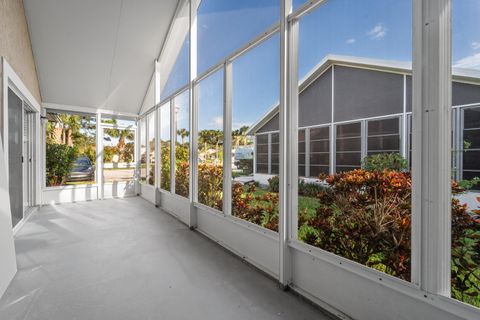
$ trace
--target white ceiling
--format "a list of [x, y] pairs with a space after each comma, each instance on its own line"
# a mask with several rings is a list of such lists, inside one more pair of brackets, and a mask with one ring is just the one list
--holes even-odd
[[138, 113], [150, 83], [154, 68], [154, 60], [157, 59], [174, 15], [178, 0], [24, 0], [24, 4], [38, 73], [43, 102], [48, 103], [99, 108], [113, 110], [119, 112]]

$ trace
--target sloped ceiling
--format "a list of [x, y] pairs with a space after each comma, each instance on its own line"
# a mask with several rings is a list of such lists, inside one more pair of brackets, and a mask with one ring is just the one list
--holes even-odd
[[119, 112], [138, 113], [148, 89], [154, 68], [154, 61], [158, 56], [165, 39], [179, 0], [24, 0], [24, 4], [44, 103], [49, 103], [107, 109]]

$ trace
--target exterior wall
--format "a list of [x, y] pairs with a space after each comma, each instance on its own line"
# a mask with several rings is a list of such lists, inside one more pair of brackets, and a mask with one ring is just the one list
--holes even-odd
[[269, 121], [258, 130], [258, 133], [262, 133], [272, 131], [278, 131], [279, 125], [279, 115], [278, 113], [272, 117]]
[[401, 113], [403, 112], [404, 82], [404, 75], [392, 73], [340, 66], [335, 66], [334, 75], [334, 122], [343, 121]]
[[[4, 0], [0, 2], [0, 56], [3, 56], [21, 79], [36, 100], [41, 104], [41, 95], [29, 34], [28, 28], [22, 0]], [[3, 110], [2, 102], [3, 100], [2, 93], [0, 90], [0, 106]], [[0, 88], [2, 84], [3, 75], [0, 67]]]
[[[405, 127], [400, 123], [400, 153], [409, 160], [411, 147], [409, 140], [410, 114], [412, 110], [412, 77], [406, 72], [397, 73], [386, 70], [376, 70], [350, 66], [343, 64], [335, 64], [309, 83], [302, 83], [299, 95], [299, 106], [298, 123], [299, 129], [313, 130], [313, 127], [330, 125], [333, 130], [330, 136], [330, 159], [337, 154], [335, 135], [336, 126], [345, 122], [362, 121], [368, 126], [368, 121], [394, 116], [407, 123]], [[453, 107], [476, 105], [480, 103], [480, 84], [460, 82], [457, 80], [452, 82], [452, 103]], [[279, 125], [277, 113], [261, 127], [257, 129], [256, 134], [278, 132]], [[317, 176], [309, 171], [312, 152], [309, 147], [305, 151], [304, 161], [299, 168], [299, 176]], [[368, 133], [365, 128], [361, 130], [362, 145], [361, 150], [361, 159], [367, 155]], [[455, 136], [461, 137], [463, 123], [462, 116], [455, 121], [456, 131]], [[457, 138], [452, 147], [457, 150], [463, 149]], [[335, 159], [330, 164], [330, 173], [335, 171]], [[261, 183], [266, 179], [261, 180], [256, 175], [255, 180]], [[457, 162], [461, 164], [463, 158], [459, 156]], [[462, 179], [462, 170], [457, 178]]]
[[[0, 2], [0, 54], [9, 64], [39, 104], [41, 97], [28, 29], [24, 11], [23, 2], [20, 0], [4, 0]], [[0, 216], [0, 298], [2, 296], [8, 285], [16, 272], [15, 253], [13, 243], [13, 235], [9, 200], [8, 185], [5, 179], [0, 179], [1, 184], [0, 189], [0, 200], [1, 198]], [[0, 67], [0, 135], [3, 135], [3, 113], [4, 109], [3, 100], [3, 66]], [[8, 169], [6, 163], [1, 163], [0, 168], [0, 177], [5, 177]], [[4, 161], [3, 149], [0, 145], [0, 162]]]
[[332, 114], [332, 68], [329, 68], [318, 78], [301, 92], [299, 96], [299, 123], [303, 126], [311, 126], [321, 124], [330, 123]]
[[452, 87], [452, 105], [457, 106], [475, 103], [480, 103], [480, 89], [478, 85], [467, 84], [458, 82], [453, 82]]

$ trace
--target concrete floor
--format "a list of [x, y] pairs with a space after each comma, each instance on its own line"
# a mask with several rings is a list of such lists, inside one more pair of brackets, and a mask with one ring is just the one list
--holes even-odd
[[18, 273], [0, 302], [0, 319], [10, 320], [21, 319], [65, 320], [72, 319], [168, 319], [220, 319], [224, 320], [243, 319], [328, 319], [319, 310], [290, 293], [281, 291], [275, 282], [198, 233], [190, 231], [186, 226], [139, 197], [120, 200], [95, 201], [44, 207], [29, 220], [19, 232], [15, 240], [18, 264]]

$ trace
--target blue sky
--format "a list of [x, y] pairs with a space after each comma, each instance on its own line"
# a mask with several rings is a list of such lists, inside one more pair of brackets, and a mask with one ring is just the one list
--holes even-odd
[[[330, 0], [300, 20], [299, 49], [299, 79], [301, 79], [328, 54], [335, 54], [401, 61], [411, 61], [412, 50], [411, 41], [412, 9], [410, 0]], [[278, 22], [280, 0], [247, 0], [241, 1], [203, 0], [198, 13], [198, 73], [200, 74], [223, 59], [228, 55], [271, 26]], [[233, 65], [233, 128], [254, 123], [273, 105], [278, 102], [279, 82], [279, 62], [278, 51], [279, 41], [278, 35], [237, 59]], [[480, 0], [453, 0], [453, 62], [455, 66], [480, 69]], [[219, 72], [201, 82], [200, 89], [200, 106], [199, 129], [220, 129], [223, 106], [223, 73]], [[167, 83], [163, 98], [188, 82], [188, 54], [189, 46], [187, 37], [173, 70], [173, 74]], [[296, 8], [306, 0], [294, 0]]]
[[452, 19], [452, 55], [453, 65], [458, 67], [471, 68], [478, 70], [480, 70], [480, 0], [453, 0]]

